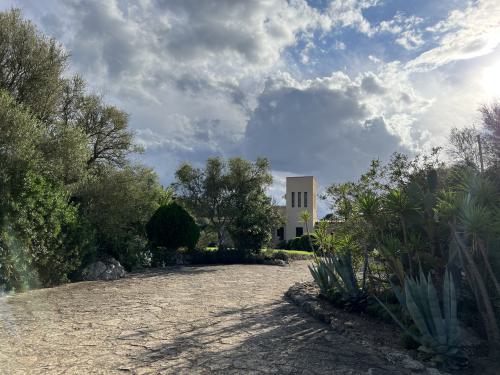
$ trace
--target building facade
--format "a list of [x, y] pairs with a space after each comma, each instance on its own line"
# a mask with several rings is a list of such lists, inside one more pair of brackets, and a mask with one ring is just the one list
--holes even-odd
[[[285, 226], [277, 229], [274, 234], [275, 242], [293, 239], [307, 233], [307, 229], [312, 232], [317, 221], [317, 203], [316, 199], [317, 193], [317, 183], [314, 176], [302, 176], [298, 177], [286, 177], [286, 192], [285, 197], [286, 201], [286, 205], [279, 208], [286, 220]], [[306, 226], [300, 217], [303, 211], [308, 211], [311, 216]]]

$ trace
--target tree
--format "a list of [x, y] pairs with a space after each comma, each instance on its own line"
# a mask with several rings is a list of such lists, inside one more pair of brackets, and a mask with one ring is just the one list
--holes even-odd
[[[184, 164], [176, 171], [176, 181], [174, 185], [178, 198], [194, 211], [198, 219], [206, 218], [209, 222], [211, 230], [218, 234], [219, 248], [225, 247], [225, 233], [230, 230], [234, 233], [238, 232], [234, 226], [238, 221], [241, 225], [249, 220], [242, 217], [250, 212], [250, 207], [256, 208], [253, 202], [259, 202], [264, 211], [269, 213], [268, 209], [271, 203], [262, 197], [266, 189], [272, 182], [272, 177], [269, 171], [269, 163], [267, 159], [259, 158], [255, 163], [239, 158], [234, 158], [227, 161], [220, 158], [209, 158], [204, 169], [193, 168], [190, 164]], [[265, 215], [255, 215], [254, 220], [257, 216], [262, 219]], [[268, 224], [263, 227], [268, 231]]]
[[9, 92], [16, 102], [25, 104], [36, 117], [44, 122], [48, 122], [54, 116], [58, 103], [62, 87], [61, 77], [66, 65], [68, 56], [57, 42], [40, 33], [30, 21], [23, 20], [19, 9], [15, 9], [0, 13], [0, 88]]
[[21, 193], [11, 207], [5, 219], [0, 238], [2, 253], [0, 264], [10, 264], [12, 268], [0, 277], [6, 279], [8, 286], [20, 289], [27, 287], [52, 286], [69, 280], [69, 275], [79, 267], [84, 256], [93, 250], [92, 234], [86, 230], [79, 221], [77, 207], [69, 203], [69, 195], [62, 187], [49, 182], [39, 175], [30, 172], [25, 175]]
[[28, 21], [23, 20], [18, 9], [0, 13], [0, 258], [0, 271], [2, 282], [13, 285], [20, 280], [16, 275], [34, 275], [26, 278], [32, 287], [35, 279], [43, 286], [65, 281], [80, 263], [90, 260], [93, 254], [100, 256], [115, 256], [129, 268], [139, 264], [145, 256], [146, 241], [145, 224], [159, 205], [171, 201], [172, 193], [160, 187], [155, 172], [140, 166], [131, 166], [127, 156], [138, 149], [133, 142], [133, 132], [128, 129], [128, 115], [120, 109], [106, 104], [101, 96], [87, 93], [85, 81], [79, 76], [67, 77], [66, 70], [67, 54], [56, 41], [45, 36]]
[[158, 248], [164, 248], [168, 250], [176, 250], [183, 246], [193, 250], [200, 236], [200, 231], [194, 220], [188, 212], [181, 206], [174, 202], [173, 203], [159, 207], [148, 222], [146, 226], [146, 230], [148, 238], [153, 247], [154, 263], [158, 264], [164, 259], [163, 254], [165, 251]]
[[232, 224], [229, 229], [232, 238], [236, 248], [240, 250], [250, 250], [258, 253], [263, 247], [269, 244], [272, 238], [272, 232], [282, 224], [283, 220], [276, 206], [272, 204], [272, 201], [263, 191], [249, 196], [243, 208]]
[[478, 129], [474, 127], [467, 127], [462, 129], [452, 128], [449, 139], [450, 145], [448, 152], [457, 163], [461, 163], [467, 166], [473, 167], [480, 171], [481, 167], [480, 143], [481, 141], [481, 151], [483, 154], [483, 161], [488, 162], [488, 153], [489, 149], [488, 138], [484, 137]]
[[158, 207], [160, 202], [165, 199], [165, 192], [158, 182], [156, 174], [150, 169], [140, 166], [129, 166], [120, 171], [109, 167], [100, 175], [92, 177], [81, 186], [75, 195], [80, 203], [82, 213], [96, 229], [98, 248], [98, 256], [112, 256], [119, 260], [126, 268], [131, 269], [141, 264], [144, 260], [146, 248], [146, 238], [145, 225]]
[[76, 121], [77, 126], [86, 134], [90, 151], [90, 156], [87, 162], [88, 166], [101, 163], [123, 167], [126, 163], [126, 157], [129, 153], [141, 150], [133, 144], [133, 133], [128, 130], [128, 115], [124, 112], [113, 106], [105, 105], [100, 97], [92, 94], [81, 99], [81, 114]]

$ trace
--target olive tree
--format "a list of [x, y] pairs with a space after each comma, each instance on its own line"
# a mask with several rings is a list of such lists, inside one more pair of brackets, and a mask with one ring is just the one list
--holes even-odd
[[177, 171], [174, 186], [178, 198], [188, 206], [196, 215], [200, 219], [208, 220], [210, 229], [217, 234], [219, 248], [223, 248], [226, 243], [226, 233], [231, 233], [235, 244], [243, 244], [240, 235], [252, 233], [262, 237], [262, 234], [257, 234], [256, 229], [262, 230], [267, 234], [262, 238], [267, 238], [273, 227], [279, 226], [279, 216], [273, 211], [271, 200], [266, 197], [265, 190], [272, 182], [272, 176], [269, 169], [269, 163], [267, 159], [259, 158], [254, 163], [240, 158], [234, 158], [227, 160], [220, 158], [209, 158], [204, 169], [194, 167], [189, 164], [183, 164]]

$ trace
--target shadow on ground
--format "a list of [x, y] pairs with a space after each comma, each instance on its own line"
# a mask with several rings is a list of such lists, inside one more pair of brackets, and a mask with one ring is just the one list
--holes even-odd
[[340, 335], [332, 334], [324, 324], [315, 321], [299, 312], [295, 307], [283, 301], [220, 311], [212, 315], [213, 320], [205, 323], [201, 322], [195, 326], [187, 326], [169, 343], [149, 348], [138, 355], [134, 361], [134, 368], [149, 368], [164, 373], [218, 373], [222, 374], [243, 373], [306, 374], [405, 374], [397, 369], [390, 366], [373, 349], [348, 340]]
[[145, 269], [131, 272], [125, 278], [143, 279], [154, 277], [159, 277], [175, 273], [185, 275], [195, 275], [207, 273], [211, 273], [216, 272], [216, 269], [210, 267], [212, 266], [170, 266], [163, 268]]

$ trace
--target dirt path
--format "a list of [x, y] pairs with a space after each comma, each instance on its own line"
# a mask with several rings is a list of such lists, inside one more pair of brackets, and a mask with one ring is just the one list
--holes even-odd
[[331, 333], [326, 326], [299, 312], [296, 307], [283, 300], [283, 293], [295, 282], [310, 279], [306, 262], [296, 262], [290, 267], [247, 265], [188, 267], [135, 275], [113, 282], [83, 282], [6, 297], [0, 299], [0, 374], [158, 374], [371, 374], [397, 374], [401, 372], [391, 367], [371, 348]]

